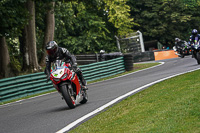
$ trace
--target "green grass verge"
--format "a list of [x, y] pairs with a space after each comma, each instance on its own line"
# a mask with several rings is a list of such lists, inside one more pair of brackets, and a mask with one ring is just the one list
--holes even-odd
[[152, 86], [147, 89], [127, 98], [119, 103], [115, 105], [91, 119], [69, 132], [72, 133], [109, 133], [131, 133], [133, 132], [144, 133], [142, 132], [149, 133], [200, 133], [200, 90], [199, 88], [200, 84], [199, 80], [200, 70], [197, 71], [178, 76], [159, 83]]
[[[147, 63], [143, 64], [144, 63], [140, 64], [134, 64], [134, 69], [131, 71], [126, 72], [112, 76], [105, 78], [104, 78], [97, 80], [89, 82], [87, 83], [90, 84], [96, 82], [102, 81], [116, 77], [130, 73], [140, 70], [154, 66], [159, 64], [161, 63]], [[32, 95], [16, 99], [4, 102], [1, 102], [0, 105], [1, 105], [17, 101], [21, 100], [26, 99], [37, 96], [49, 93], [56, 91], [57, 90], [53, 90], [45, 92]]]

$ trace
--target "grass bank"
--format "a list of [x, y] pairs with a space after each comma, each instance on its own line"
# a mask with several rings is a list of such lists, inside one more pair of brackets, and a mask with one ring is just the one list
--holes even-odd
[[200, 70], [193, 72], [178, 76], [159, 83], [154, 85], [143, 91], [131, 96], [103, 112], [69, 132], [72, 133], [114, 133], [129, 132], [127, 133], [137, 132], [142, 133], [140, 132], [150, 133], [148, 132], [171, 133], [179, 132], [182, 133], [200, 133], [200, 90], [199, 88], [200, 84], [199, 80]]
[[[159, 64], [161, 63], [143, 63], [141, 64], [134, 64], [134, 69], [131, 71], [126, 72], [112, 76], [105, 78], [104, 78], [97, 80], [89, 82], [87, 83], [90, 84], [96, 82], [102, 81], [116, 77], [124, 75], [130, 73], [144, 69], [154, 66], [158, 65]], [[54, 90], [50, 91], [41, 93], [28, 96], [20, 98], [5, 102], [1, 102], [0, 105], [1, 105], [17, 101], [30, 98], [33, 97], [45, 94], [53, 92], [54, 92], [57, 90]]]

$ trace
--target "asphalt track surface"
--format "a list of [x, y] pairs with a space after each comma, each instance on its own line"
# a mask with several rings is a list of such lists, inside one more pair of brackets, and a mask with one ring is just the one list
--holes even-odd
[[[69, 109], [64, 100], [62, 100], [60, 94], [54, 93], [13, 103], [6, 105], [0, 106], [0, 133], [54, 133], [62, 129], [68, 125], [81, 117], [86, 115], [91, 112], [118, 97], [145, 85], [166, 77], [185, 72], [196, 69], [200, 67], [197, 63], [196, 60], [191, 58], [191, 56], [187, 56], [184, 58], [177, 58], [173, 59], [163, 60], [164, 64], [153, 68], [138, 72], [122, 77], [106, 81], [96, 83], [88, 85], [89, 90], [88, 91], [89, 101], [85, 104], [79, 105], [74, 109]], [[90, 117], [83, 121], [83, 122], [90, 118]], [[80, 122], [77, 126], [81, 124]]]

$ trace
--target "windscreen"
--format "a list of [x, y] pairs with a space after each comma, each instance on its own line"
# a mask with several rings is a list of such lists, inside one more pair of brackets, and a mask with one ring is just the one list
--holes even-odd
[[51, 70], [52, 68], [52, 71], [56, 71], [58, 69], [62, 69], [64, 66], [65, 68], [64, 64], [65, 63], [61, 61], [63, 60], [57, 60], [53, 62], [52, 66]]

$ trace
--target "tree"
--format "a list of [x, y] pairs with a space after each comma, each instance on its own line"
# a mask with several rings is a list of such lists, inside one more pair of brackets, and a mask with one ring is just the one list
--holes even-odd
[[110, 33], [106, 27], [106, 23], [104, 22], [102, 17], [98, 16], [98, 8], [94, 8], [94, 6], [86, 4], [87, 3], [74, 1], [72, 2], [57, 2], [55, 10], [56, 25], [55, 34], [55, 38], [60, 46], [66, 47], [69, 51], [75, 54], [86, 53], [91, 53], [98, 52], [104, 47], [108, 48], [108, 51], [112, 49], [113, 47], [113, 43], [109, 43], [112, 41]]
[[193, 29], [198, 29], [196, 30], [200, 31], [199, 23], [200, 19], [200, 15], [199, 17], [200, 11], [199, 9], [200, 5], [200, 1], [195, 0], [188, 2], [190, 1], [183, 0], [184, 2], [185, 8], [186, 8], [185, 12], [187, 12], [187, 14], [191, 15], [191, 20], [188, 25], [189, 25], [188, 28], [189, 30], [187, 35], [189, 35], [187, 36], [191, 35], [192, 28]]
[[134, 25], [138, 25], [137, 24], [133, 22], [133, 18], [130, 18], [130, 9], [129, 5], [126, 4], [127, 0], [104, 0], [105, 4], [105, 10], [108, 15], [108, 21], [113, 24], [116, 29], [117, 27], [117, 35], [127, 35], [125, 34], [130, 33], [134, 31], [131, 29]]
[[35, 20], [35, 2], [31, 0], [27, 0], [26, 5], [26, 7], [27, 9], [30, 14], [31, 18], [28, 23], [29, 24], [25, 26], [24, 31], [24, 38], [25, 44], [26, 44], [24, 48], [26, 52], [24, 53], [27, 57], [25, 58], [28, 58], [28, 62], [24, 62], [28, 64], [24, 65], [28, 67], [23, 69], [37, 72], [40, 68], [38, 64], [37, 52], [36, 43]]
[[[23, 26], [27, 23], [28, 18], [28, 14], [26, 10], [23, 7], [24, 0], [17, 0], [19, 1], [11, 0], [2, 0], [4, 1], [0, 1], [0, 25], [0, 45], [1, 49], [0, 56], [1, 60], [0, 61], [0, 77], [7, 77], [13, 75], [13, 73], [12, 71], [16, 66], [11, 62], [14, 57], [12, 55], [14, 55], [9, 53], [7, 40], [15, 38], [21, 35]], [[13, 48], [15, 47], [13, 46], [12, 46]], [[10, 59], [10, 55], [11, 55], [11, 57]]]
[[[133, 31], [130, 27], [134, 26], [135, 23], [133, 23], [129, 13], [129, 6], [127, 6], [125, 1], [121, 0], [114, 0], [114, 2], [110, 2], [107, 0], [82, 0], [84, 1], [76, 0], [78, 1], [62, 2], [56, 2], [55, 15], [56, 21], [55, 38], [59, 43], [62, 46], [66, 47], [75, 54], [86, 53], [91, 53], [98, 52], [102, 49], [104, 49], [108, 52], [115, 51], [117, 50], [116, 41], [115, 35], [119, 35], [126, 34]], [[108, 9], [111, 12], [107, 12]]]
[[44, 66], [45, 62], [46, 51], [45, 47], [48, 42], [54, 40], [55, 23], [54, 10], [55, 2], [51, 2], [47, 3], [47, 11], [45, 19], [46, 24], [44, 36], [44, 41], [43, 45], [42, 50], [43, 51], [41, 56], [40, 63], [41, 66]]
[[10, 62], [10, 58], [8, 50], [8, 47], [6, 42], [6, 38], [4, 37], [0, 37], [0, 65], [1, 63], [0, 68], [0, 78], [4, 77], [8, 77], [9, 75], [9, 73], [10, 71], [8, 66]]
[[135, 18], [135, 22], [139, 24], [140, 26], [133, 28], [141, 31], [143, 31], [142, 32], [144, 36], [145, 40], [152, 40], [156, 39], [164, 44], [169, 44], [173, 45], [174, 37], [178, 37], [182, 39], [186, 39], [186, 34], [184, 34], [188, 32], [188, 27], [190, 26], [191, 18], [191, 14], [188, 14], [186, 10], [187, 10], [182, 0], [137, 0], [133, 1], [129, 1], [128, 4], [130, 5], [131, 9], [131, 15]]

